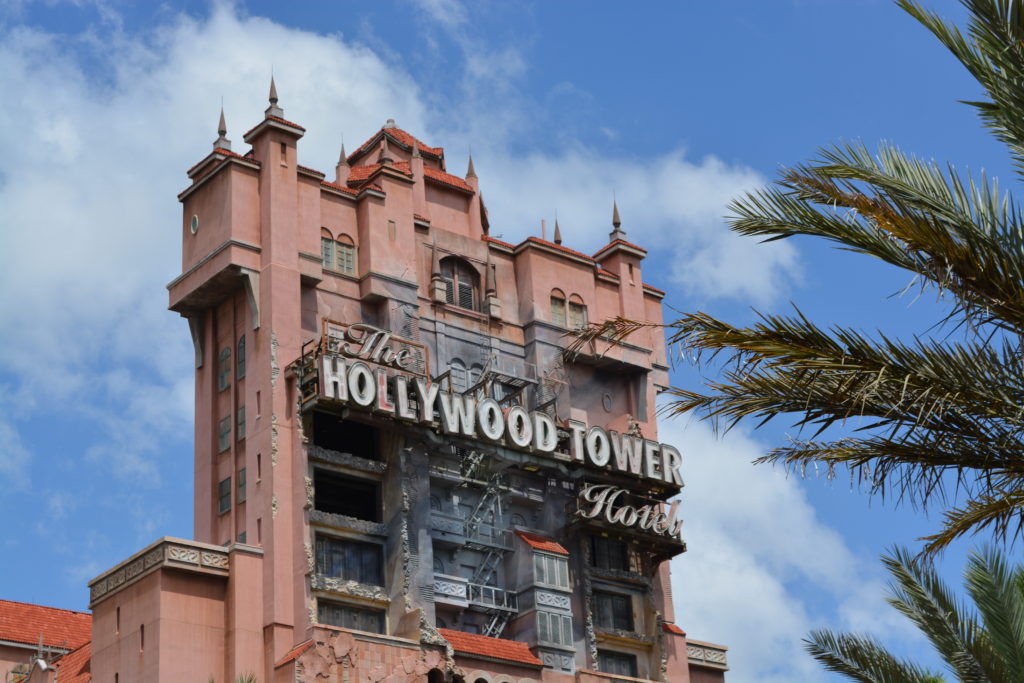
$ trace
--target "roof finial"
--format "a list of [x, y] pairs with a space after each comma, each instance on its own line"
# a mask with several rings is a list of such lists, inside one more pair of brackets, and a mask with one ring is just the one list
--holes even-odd
[[621, 221], [617, 205], [617, 201], [613, 198], [613, 213], [612, 224], [614, 228], [612, 232], [609, 235], [609, 240], [614, 241], [620, 239], [624, 239], [626, 235], [625, 231], [621, 230]]
[[266, 116], [283, 117], [284, 112], [282, 108], [278, 106], [278, 96], [274, 77], [272, 73], [269, 95], [270, 106], [265, 111]]
[[397, 127], [396, 124], [395, 119], [391, 118], [388, 118], [384, 127], [386, 128], [390, 128], [392, 129]]
[[214, 150], [221, 149], [230, 151], [231, 147], [231, 142], [226, 137], [227, 130], [224, 112], [222, 104], [218, 126], [218, 138], [214, 141], [213, 146]]
[[412, 158], [422, 158], [422, 156], [419, 148], [418, 141], [414, 138], [413, 142], [412, 155], [411, 153]]
[[562, 238], [559, 223], [556, 215], [554, 230], [554, 243], [560, 245], [562, 244]]
[[471, 151], [469, 155], [468, 167], [466, 175], [467, 178], [472, 177], [477, 177], [475, 170], [472, 156]]

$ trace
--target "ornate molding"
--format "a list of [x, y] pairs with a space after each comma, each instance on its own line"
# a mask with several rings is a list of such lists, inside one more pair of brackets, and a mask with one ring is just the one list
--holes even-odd
[[687, 643], [687, 654], [690, 662], [711, 666], [724, 669], [728, 667], [726, 651], [724, 647], [702, 644]]
[[230, 567], [228, 551], [223, 547], [179, 539], [163, 538], [90, 582], [90, 607], [162, 567], [171, 567], [227, 577]]
[[535, 598], [538, 605], [543, 606], [566, 610], [571, 610], [570, 596], [566, 594], [560, 594], [548, 591], [541, 590], [537, 590], [535, 594]]

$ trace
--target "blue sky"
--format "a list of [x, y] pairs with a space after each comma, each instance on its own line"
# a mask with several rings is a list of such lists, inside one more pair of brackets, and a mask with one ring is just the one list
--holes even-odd
[[[192, 536], [191, 350], [185, 321], [166, 311], [166, 283], [178, 274], [180, 209], [174, 195], [188, 184], [184, 171], [210, 149], [222, 96], [231, 139], [243, 150], [242, 133], [261, 118], [272, 68], [287, 116], [310, 130], [300, 144], [300, 162], [329, 172], [343, 135], [351, 150], [391, 117], [429, 144], [446, 146], [450, 169], [461, 172], [471, 147], [495, 233], [516, 242], [558, 216], [567, 246], [593, 252], [607, 237], [613, 191], [630, 238], [651, 248], [644, 279], [670, 292], [666, 304], [743, 322], [753, 309], [784, 313], [794, 303], [816, 320], [904, 334], [925, 333], [945, 308], [932, 297], [890, 299], [909, 279], [892, 269], [803, 240], [766, 246], [729, 234], [722, 220], [728, 198], [764, 183], [782, 166], [810, 158], [818, 147], [840, 140], [893, 141], [909, 152], [1014, 179], [1006, 155], [959, 100], [976, 98], [980, 89], [922, 27], [885, 0], [826, 0], [657, 3], [416, 1], [368, 3], [243, 3], [15, 2], [0, 5], [0, 248], [8, 255], [0, 275], [0, 509], [1, 597], [85, 609], [88, 579], [162, 535]], [[909, 544], [935, 527], [936, 519], [865, 497], [844, 481], [803, 480], [747, 463], [786, 436], [789, 425], [781, 422], [754, 433], [741, 427], [717, 441], [702, 423], [663, 423], [661, 436], [684, 450], [684, 532], [691, 551], [674, 562], [678, 622], [694, 637], [730, 645], [734, 681], [831, 680], [801, 653], [798, 639], [815, 626], [872, 631], [914, 655], [925, 648], [884, 604], [877, 555], [893, 543]], [[966, 546], [955, 547], [939, 564], [956, 581]], [[935, 0], [930, 5], [952, 20], [963, 16], [957, 3]], [[697, 372], [680, 365], [673, 378], [689, 387], [700, 380]]]

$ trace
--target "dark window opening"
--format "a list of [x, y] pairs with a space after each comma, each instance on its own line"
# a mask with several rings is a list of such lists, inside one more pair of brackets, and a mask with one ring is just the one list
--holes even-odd
[[352, 517], [357, 519], [375, 522], [381, 522], [380, 485], [372, 481], [357, 479], [317, 469], [314, 478], [315, 495], [314, 500], [315, 508], [320, 511]]
[[329, 413], [313, 412], [313, 443], [318, 446], [335, 451], [349, 453], [369, 460], [378, 460], [377, 430], [367, 425], [357, 422], [342, 419]]
[[376, 544], [353, 541], [319, 535], [316, 540], [316, 573], [331, 577], [354, 581], [365, 584], [383, 586], [382, 560], [382, 547]]
[[218, 485], [218, 510], [219, 514], [223, 514], [229, 511], [231, 507], [231, 479], [229, 476], [228, 478], [221, 480]]
[[384, 612], [380, 611], [321, 601], [318, 605], [318, 619], [319, 623], [375, 633], [384, 633]]
[[602, 569], [629, 571], [629, 560], [628, 547], [625, 542], [594, 536], [593, 535], [591, 549], [591, 562], [592, 566]]
[[631, 597], [627, 595], [597, 592], [595, 591], [593, 596], [594, 602], [593, 612], [595, 624], [602, 628], [632, 631], [634, 627]]
[[441, 274], [446, 286], [446, 303], [470, 310], [476, 310], [478, 298], [478, 285], [479, 277], [475, 269], [467, 263], [455, 257], [449, 257], [441, 261]]
[[637, 656], [628, 654], [616, 652], [604, 651], [598, 650], [598, 668], [601, 672], [632, 677], [638, 677]]

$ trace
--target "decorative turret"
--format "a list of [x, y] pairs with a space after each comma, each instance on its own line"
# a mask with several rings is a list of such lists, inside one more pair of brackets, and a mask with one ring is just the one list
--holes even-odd
[[554, 238], [553, 240], [555, 244], [562, 245], [562, 238], [558, 221], [556, 216], [554, 231]]
[[344, 184], [347, 180], [349, 176], [350, 170], [347, 160], [347, 156], [344, 144], [342, 140], [339, 157], [336, 167], [336, 171], [335, 184]]
[[[382, 136], [380, 153], [377, 162], [387, 166], [393, 165], [393, 160], [389, 148], [387, 135]], [[393, 120], [389, 119], [389, 122], [393, 125]]]
[[469, 157], [468, 166], [466, 176], [467, 180], [471, 178], [477, 178], [477, 175], [475, 171], [472, 155], [470, 153]]
[[270, 105], [265, 111], [266, 117], [272, 117], [283, 118], [284, 112], [282, 108], [278, 106], [278, 97], [274, 77], [272, 76], [270, 87], [269, 98], [268, 97]]
[[213, 146], [214, 150], [221, 149], [229, 151], [231, 150], [231, 141], [226, 138], [226, 133], [227, 131], [223, 106], [221, 106], [220, 117], [218, 127], [218, 131], [219, 137], [214, 141]]
[[609, 241], [613, 242], [620, 239], [625, 240], [626, 235], [625, 231], [621, 230], [621, 220], [619, 215], [619, 211], [617, 207], [617, 202], [613, 199], [613, 213], [612, 224], [614, 229], [609, 235]]

